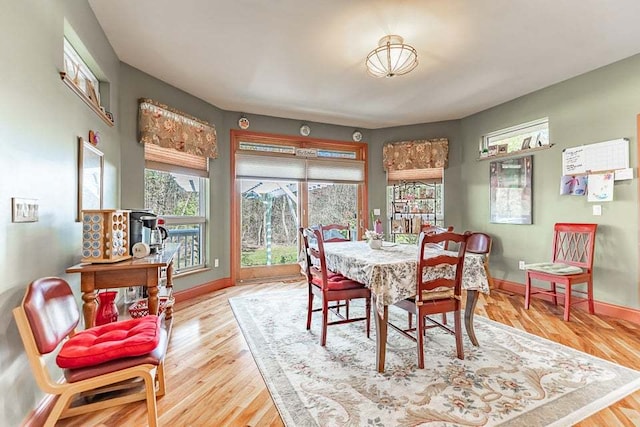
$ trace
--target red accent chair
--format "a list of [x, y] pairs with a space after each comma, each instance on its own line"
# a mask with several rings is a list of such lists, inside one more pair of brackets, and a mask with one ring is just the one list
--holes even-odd
[[466, 252], [475, 254], [484, 255], [483, 261], [484, 269], [485, 270], [490, 288], [493, 289], [494, 287], [493, 279], [489, 270], [489, 259], [492, 243], [492, 238], [488, 234], [479, 232], [473, 232], [469, 237], [466, 244]]
[[[570, 321], [570, 308], [572, 304], [587, 302], [589, 313], [594, 315], [593, 288], [593, 268], [595, 244], [596, 224], [564, 223], [556, 223], [554, 227], [553, 248], [553, 261], [542, 266], [534, 264], [527, 267], [526, 276], [525, 299], [525, 309], [529, 309], [532, 295], [543, 294], [552, 296], [553, 304], [557, 305], [558, 294], [556, 285], [564, 285], [564, 321]], [[550, 290], [538, 290], [532, 292], [531, 279], [550, 282]], [[576, 292], [587, 295], [587, 299], [571, 302], [572, 292]], [[587, 283], [586, 291], [572, 289], [573, 285]]]
[[[311, 329], [312, 312], [322, 311], [321, 346], [326, 346], [327, 326], [365, 320], [367, 337], [370, 333], [371, 292], [364, 284], [348, 279], [340, 274], [330, 273], [327, 269], [321, 230], [306, 229], [301, 227], [299, 230], [303, 243], [306, 256], [306, 267], [305, 272], [308, 284], [308, 297], [307, 330]], [[365, 317], [349, 318], [348, 311], [346, 317], [340, 314], [337, 309], [341, 300], [349, 301], [358, 298], [365, 298]], [[314, 295], [322, 298], [322, 307], [314, 310], [313, 305]], [[340, 319], [335, 321], [329, 321], [329, 310]], [[310, 244], [310, 241], [315, 241], [315, 245]], [[332, 302], [336, 302], [333, 306], [328, 305]]]
[[[67, 282], [57, 276], [37, 279], [29, 285], [21, 305], [15, 308], [13, 312], [36, 382], [43, 392], [56, 396], [55, 403], [45, 422], [44, 426], [54, 426], [57, 420], [140, 400], [146, 400], [149, 426], [158, 426], [156, 398], [165, 394], [163, 361], [168, 342], [167, 331], [160, 326], [160, 321], [156, 316], [140, 319], [111, 323], [82, 331], [76, 332], [80, 317], [75, 298]], [[57, 359], [61, 367], [68, 366], [64, 371], [65, 381], [57, 382], [51, 379], [45, 361], [45, 356], [53, 352], [64, 341]], [[118, 394], [104, 401], [110, 391], [127, 389], [136, 378], [142, 378], [143, 391], [135, 389], [129, 394]], [[86, 400], [90, 396], [101, 397], [94, 400]]]
[[[470, 233], [460, 234], [448, 232], [429, 235], [422, 231], [419, 238], [419, 247], [418, 266], [416, 279], [418, 284], [416, 297], [398, 301], [395, 305], [417, 316], [416, 328], [402, 329], [391, 323], [389, 325], [411, 339], [417, 342], [418, 368], [424, 368], [424, 355], [423, 342], [426, 328], [440, 327], [455, 335], [457, 357], [464, 360], [464, 354], [462, 342], [461, 301], [461, 290], [463, 269], [466, 249], [466, 243]], [[440, 245], [446, 242], [451, 242], [459, 244], [457, 254], [443, 254], [435, 257], [425, 258], [425, 249], [434, 244]], [[437, 321], [426, 316], [437, 314], [445, 314], [453, 311], [454, 321], [454, 329], [452, 330], [443, 323]], [[439, 275], [435, 278], [429, 280], [428, 270], [433, 269], [437, 270], [443, 268], [455, 268], [454, 278], [446, 278]], [[432, 323], [427, 327], [426, 320]]]

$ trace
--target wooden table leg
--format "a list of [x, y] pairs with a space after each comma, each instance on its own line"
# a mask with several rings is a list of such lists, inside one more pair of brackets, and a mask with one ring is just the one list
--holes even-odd
[[[166, 280], [167, 294], [170, 299], [173, 293], [173, 283], [172, 279], [173, 275], [173, 261], [171, 261], [166, 269]], [[165, 313], [165, 319], [170, 320], [172, 317], [173, 309], [173, 305], [171, 305], [166, 308]]]
[[89, 291], [83, 291], [82, 295], [83, 305], [83, 313], [85, 329], [95, 326], [95, 322], [96, 308], [97, 307], [96, 300], [96, 293], [94, 289]]
[[467, 298], [465, 308], [465, 327], [468, 335], [471, 341], [474, 346], [479, 346], [478, 340], [475, 335], [474, 326], [474, 313], [478, 298], [479, 295], [477, 290], [467, 290]]
[[153, 268], [147, 270], [147, 285], [149, 314], [158, 315], [159, 304], [158, 293], [158, 284], [159, 268]]
[[95, 273], [83, 273], [81, 276], [81, 287], [83, 304], [82, 308], [84, 320], [84, 325], [85, 329], [95, 326], [95, 319], [97, 308], [95, 285]]
[[376, 368], [378, 372], [382, 373], [384, 372], [386, 351], [386, 345], [388, 326], [388, 307], [384, 306], [383, 314], [381, 315], [375, 303], [376, 299], [373, 295], [374, 305], [376, 328]]

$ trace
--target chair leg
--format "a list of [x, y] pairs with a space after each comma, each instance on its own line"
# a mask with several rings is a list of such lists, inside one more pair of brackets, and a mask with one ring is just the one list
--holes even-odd
[[454, 325], [456, 345], [457, 357], [462, 360], [464, 360], [464, 354], [462, 340], [462, 331], [461, 314], [459, 309], [454, 311]]
[[161, 397], [165, 395], [166, 391], [165, 379], [164, 370], [164, 361], [161, 361], [157, 368], [156, 378], [158, 386], [158, 388], [156, 392], [156, 398]]
[[564, 321], [568, 322], [570, 317], [571, 295], [571, 285], [567, 283], [566, 285], [565, 283], [565, 298], [564, 317]]
[[72, 397], [73, 397], [73, 393], [63, 392], [58, 398], [54, 406], [46, 420], [43, 427], [55, 427], [55, 425], [62, 414], [69, 405]]
[[143, 376], [145, 384], [148, 421], [149, 427], [157, 427], [157, 407], [156, 403], [155, 382], [155, 375], [147, 372]]
[[553, 301], [554, 305], [558, 306], [557, 297], [557, 293], [556, 284], [555, 282], [551, 282], [551, 290], [553, 293]]
[[488, 261], [485, 259], [484, 265], [484, 269], [487, 277], [487, 279], [489, 286], [490, 289], [495, 289], [495, 287], [492, 276], [491, 276], [488, 265]]
[[371, 314], [371, 298], [365, 298], [366, 300], [366, 330], [367, 338], [370, 338], [370, 334]]
[[349, 319], [349, 304], [350, 300], [347, 299], [345, 302], [346, 319]]
[[587, 289], [588, 305], [589, 313], [591, 314], [595, 314], [594, 304], [593, 293], [593, 282], [591, 277], [590, 277], [587, 283]]
[[447, 317], [446, 313], [442, 313], [442, 323], [443, 325], [447, 325]]
[[310, 331], [312, 316], [313, 305], [313, 301], [314, 295], [311, 286], [313, 285], [309, 284], [308, 295], [308, 305], [307, 322], [306, 329]]
[[326, 345], [326, 341], [328, 322], [328, 316], [329, 312], [328, 303], [326, 296], [327, 295], [323, 295], [322, 302], [322, 321], [321, 342], [321, 346], [325, 346]]
[[422, 315], [418, 311], [416, 321], [417, 330], [416, 328], [416, 334], [418, 362], [418, 368], [423, 370], [424, 366], [424, 329], [425, 331], [424, 324], [424, 320]]
[[525, 291], [525, 297], [524, 308], [528, 310], [530, 306], [531, 292], [531, 278], [527, 272], [526, 276]]
[[408, 313], [408, 329], [412, 329], [413, 320], [413, 316], [412, 313]]

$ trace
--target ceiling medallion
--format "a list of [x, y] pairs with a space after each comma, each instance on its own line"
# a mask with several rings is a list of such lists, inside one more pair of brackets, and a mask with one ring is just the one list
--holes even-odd
[[245, 130], [249, 128], [250, 124], [249, 119], [244, 116], [241, 116], [238, 121], [238, 125], [241, 129]]
[[378, 47], [369, 53], [366, 59], [366, 65], [369, 74], [375, 77], [391, 77], [406, 74], [413, 70], [418, 64], [416, 49], [409, 45], [403, 43], [403, 38], [397, 35], [389, 35], [383, 37], [379, 40]]
[[305, 124], [300, 127], [300, 134], [305, 137], [310, 135], [311, 131], [310, 127], [307, 125]]

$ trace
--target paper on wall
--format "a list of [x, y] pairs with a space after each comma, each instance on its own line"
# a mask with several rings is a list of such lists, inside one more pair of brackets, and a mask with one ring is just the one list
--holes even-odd
[[622, 169], [614, 171], [615, 177], [614, 181], [629, 180], [633, 179], [633, 168], [625, 168], [627, 169]]
[[588, 202], [596, 202], [611, 201], [613, 200], [614, 182], [614, 173], [605, 173], [603, 174], [594, 174], [588, 175]]
[[562, 195], [574, 195], [583, 196], [587, 194], [587, 184], [588, 179], [586, 175], [576, 176], [573, 175], [569, 176], [561, 176], [560, 193]]

